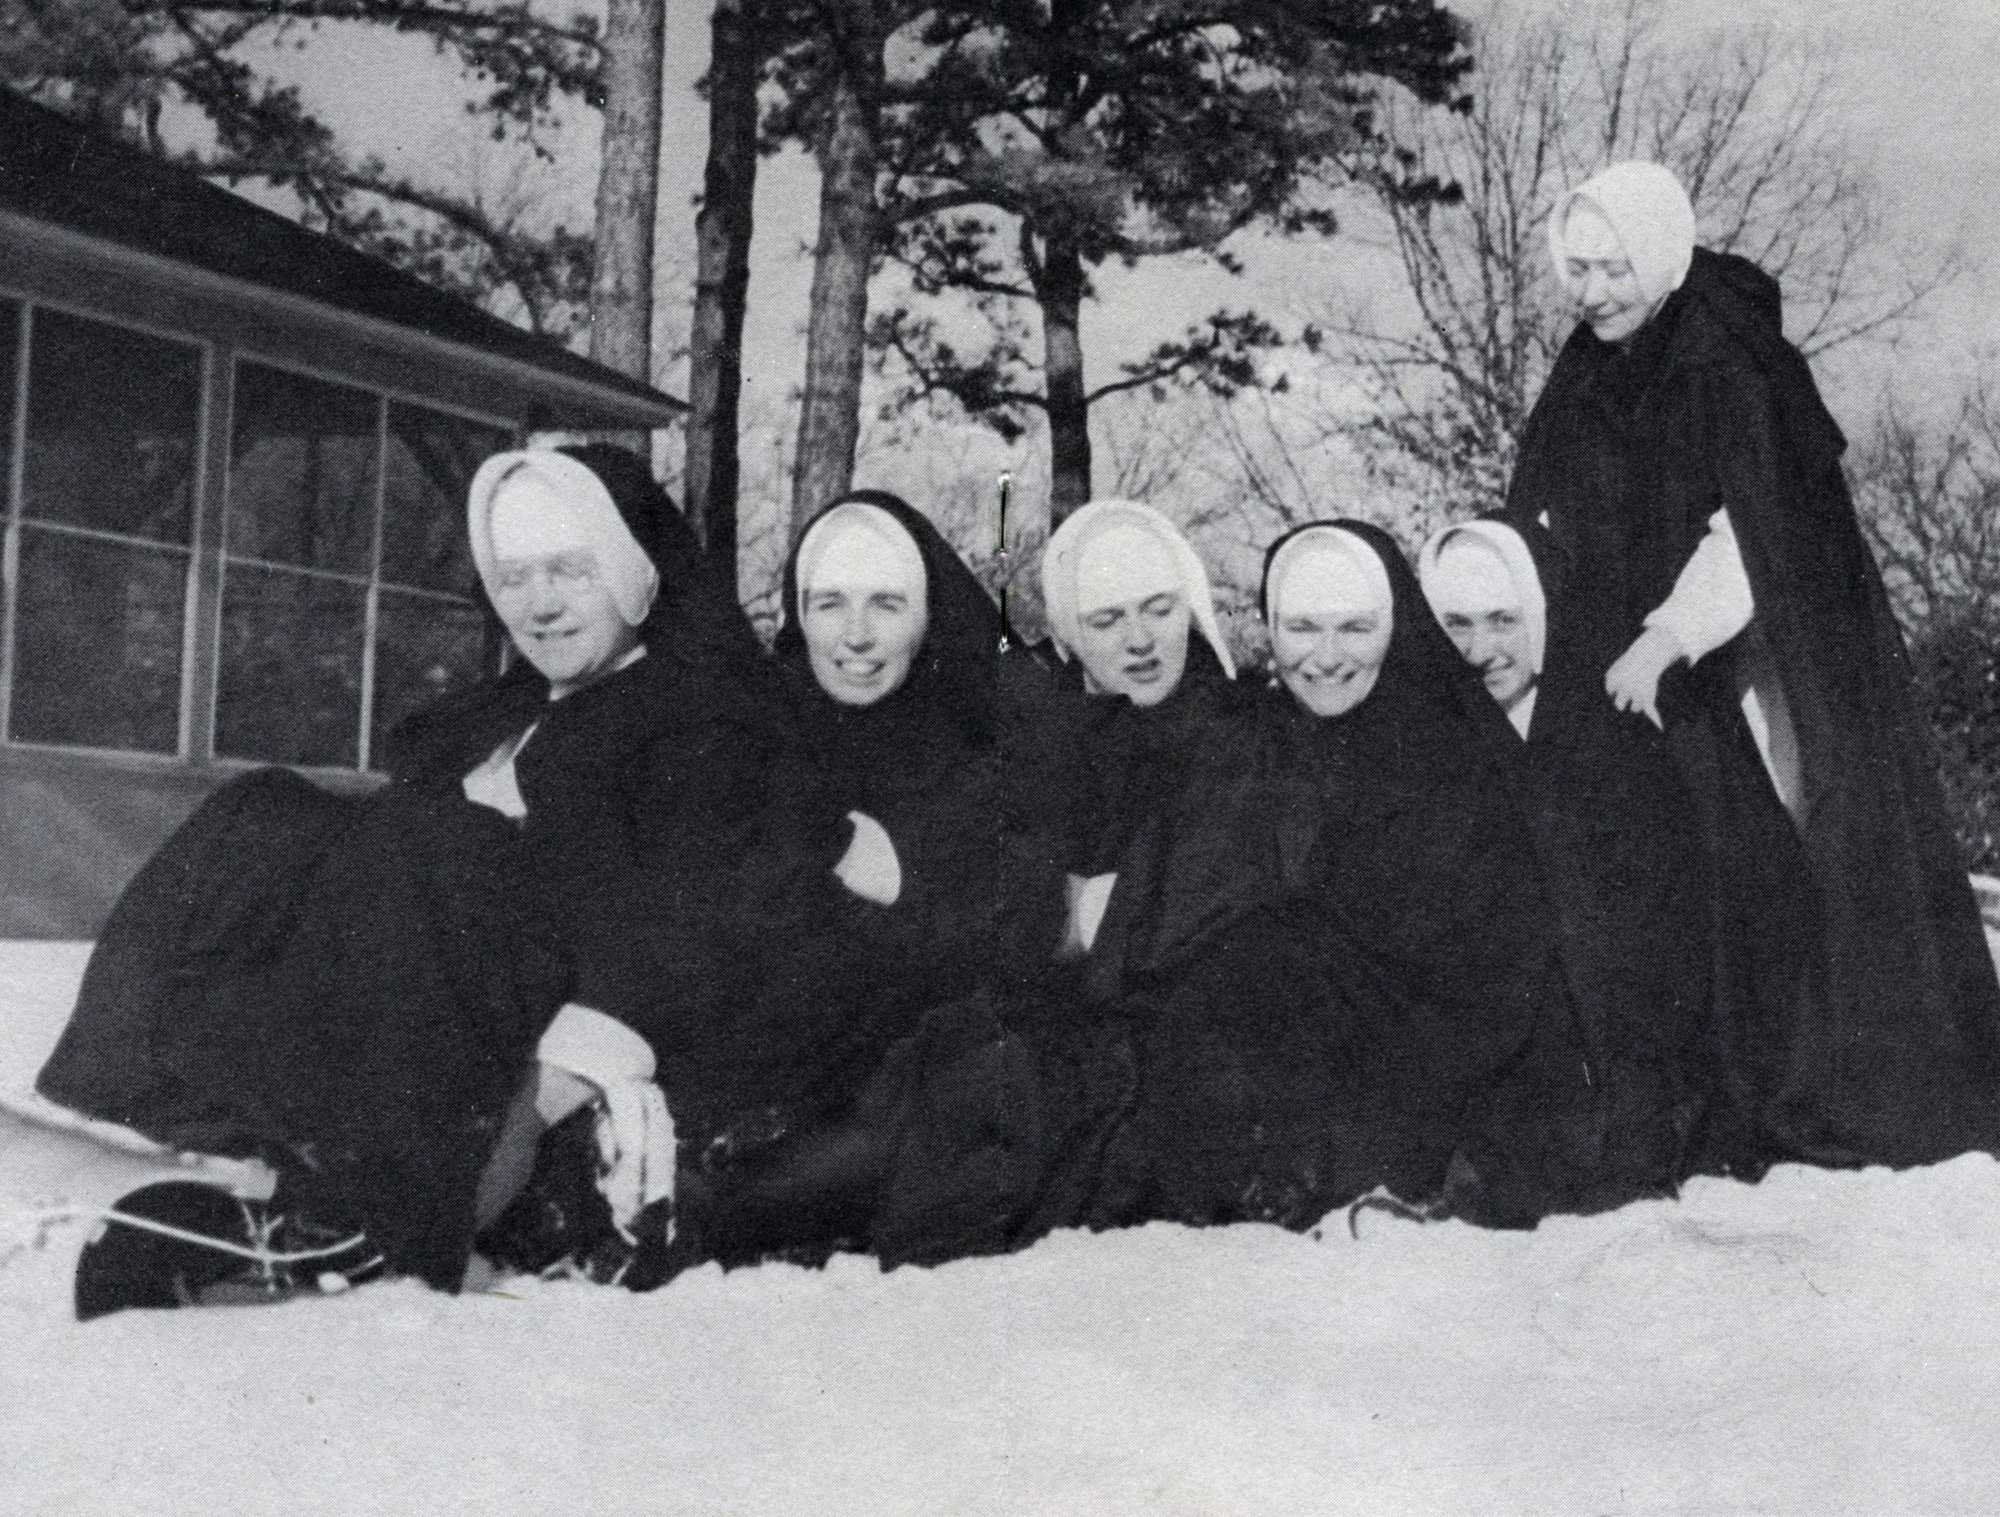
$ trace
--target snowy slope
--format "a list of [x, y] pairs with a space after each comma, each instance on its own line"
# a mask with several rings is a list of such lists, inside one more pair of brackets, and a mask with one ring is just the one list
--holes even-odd
[[[1316, 1240], [1264, 1228], [1058, 1236], [1017, 1257], [885, 1274], [855, 1258], [818, 1273], [785, 1268], [698, 1272], [651, 1296], [519, 1280], [505, 1294], [452, 1299], [399, 1283], [279, 1308], [123, 1314], [81, 1327], [64, 1319], [60, 1236], [0, 1266], [0, 1511], [13, 1512], [986, 1514], [1213, 1513], [1983, 1513], [2000, 1510], [2000, 1164], [1971, 1155], [1925, 1172], [1838, 1174], [1785, 1168], [1757, 1187], [1699, 1181], [1682, 1198], [1513, 1235], [1363, 1216], [1357, 1240], [1338, 1222]], [[60, 954], [0, 952], [0, 1007], [62, 994]], [[59, 1141], [0, 1125], [0, 1205], [50, 1178], [29, 1156]]]

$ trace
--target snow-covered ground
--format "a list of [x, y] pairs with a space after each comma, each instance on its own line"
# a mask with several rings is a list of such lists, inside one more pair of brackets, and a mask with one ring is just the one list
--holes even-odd
[[[1756, 1187], [1699, 1181], [1680, 1199], [1506, 1235], [1364, 1215], [1357, 1240], [1340, 1221], [1312, 1239], [1265, 1228], [1058, 1236], [1019, 1256], [890, 1273], [850, 1258], [826, 1270], [700, 1271], [651, 1296], [526, 1280], [457, 1300], [398, 1283], [276, 1308], [121, 1314], [80, 1327], [67, 1319], [68, 1228], [35, 1245], [20, 1228], [0, 1272], [0, 1512], [17, 1513], [1097, 1514], [1101, 1513], [1984, 1514], [2000, 1507], [2000, 1164], [1971, 1155], [1925, 1172], [1837, 1174], [1787, 1167]], [[82, 955], [74, 946], [0, 947], [0, 1099], [16, 1100], [60, 1022]], [[0, 1208], [77, 1197], [126, 1182], [142, 1162], [0, 1117]]]

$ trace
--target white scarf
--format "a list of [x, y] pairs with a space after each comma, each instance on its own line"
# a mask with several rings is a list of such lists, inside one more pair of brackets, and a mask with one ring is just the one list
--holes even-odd
[[1549, 241], [1559, 280], [1574, 299], [1567, 268], [1567, 233], [1572, 212], [1582, 202], [1598, 210], [1615, 231], [1647, 302], [1656, 306], [1683, 283], [1691, 266], [1696, 230], [1694, 209], [1684, 188], [1672, 171], [1655, 162], [1627, 161], [1611, 165], [1559, 198], [1549, 222]]
[[1267, 624], [1275, 628], [1287, 613], [1377, 611], [1393, 618], [1393, 592], [1386, 569], [1368, 542], [1346, 529], [1330, 525], [1315, 525], [1292, 535], [1274, 555], [1265, 575], [1264, 600]]
[[800, 541], [796, 557], [796, 591], [799, 603], [789, 610], [802, 618], [811, 585], [859, 572], [873, 576], [888, 570], [886, 583], [904, 592], [915, 606], [927, 605], [927, 571], [921, 550], [913, 536], [890, 512], [866, 502], [852, 501], [832, 507], [813, 522]]
[[[468, 493], [468, 529], [474, 563], [489, 600], [496, 598], [498, 559], [536, 556], [582, 548], [590, 550], [623, 622], [637, 628], [650, 610], [659, 587], [658, 570], [632, 533], [600, 478], [583, 463], [559, 451], [530, 449], [504, 452], [487, 459], [476, 472]], [[506, 538], [504, 554], [496, 543], [496, 531]]]
[[[1543, 669], [1547, 632], [1547, 600], [1540, 576], [1526, 542], [1514, 528], [1497, 521], [1477, 520], [1446, 527], [1431, 537], [1419, 552], [1417, 570], [1420, 584], [1434, 612], [1441, 616], [1440, 602], [1454, 576], [1460, 573], [1478, 574], [1477, 568], [1470, 565], [1469, 555], [1453, 555], [1451, 560], [1443, 560], [1443, 551], [1454, 539], [1462, 536], [1489, 547], [1505, 572], [1514, 597], [1519, 601], [1528, 631], [1528, 655], [1532, 672], [1538, 677]], [[1464, 570], [1459, 567], [1461, 561], [1468, 561]]]

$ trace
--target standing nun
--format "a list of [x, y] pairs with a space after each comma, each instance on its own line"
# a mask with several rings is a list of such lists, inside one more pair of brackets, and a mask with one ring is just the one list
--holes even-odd
[[[37, 1084], [53, 1100], [180, 1148], [266, 1160], [279, 1176], [267, 1223], [273, 1245], [358, 1233], [350, 1262], [459, 1289], [479, 1230], [496, 1219], [527, 1178], [543, 1127], [601, 1098], [608, 1201], [622, 1223], [671, 1193], [675, 1167], [672, 1125], [654, 1079], [662, 1007], [633, 971], [632, 912], [698, 922], [713, 861], [741, 848], [757, 807], [762, 756], [756, 716], [744, 697], [750, 633], [727, 595], [708, 583], [692, 534], [638, 461], [610, 447], [506, 452], [481, 465], [467, 502], [473, 563], [518, 656], [509, 673], [410, 718], [388, 743], [389, 784], [364, 798], [331, 797], [288, 770], [260, 770], [221, 787], [132, 881], [114, 910], [89, 962], [76, 1011]], [[158, 1304], [200, 1297], [230, 1256], [195, 1253]]]
[[1516, 521], [1544, 521], [1573, 564], [1577, 635], [1611, 702], [1664, 726], [1717, 875], [1716, 1013], [1732, 1069], [1772, 1154], [1832, 1163], [1923, 1163], [1994, 1144], [2000, 1069], [2000, 994], [1960, 860], [1955, 856], [1907, 655], [1850, 503], [1838, 460], [1845, 444], [1800, 355], [1783, 337], [1777, 283], [1742, 258], [1696, 248], [1694, 212], [1678, 180], [1657, 163], [1618, 163], [1562, 198], [1549, 221], [1556, 268], [1582, 314], [1525, 426], [1507, 510]]
[[1663, 735], [1641, 716], [1611, 707], [1568, 635], [1561, 558], [1541, 528], [1481, 519], [1444, 529], [1427, 542], [1417, 560], [1423, 592], [1439, 622], [1519, 736], [1516, 788], [1530, 823], [1559, 928], [1561, 959], [1595, 1076], [1568, 1139], [1579, 1208], [1670, 1190], [1689, 1172], [1704, 1114], [1713, 1051], [1703, 1049], [1711, 952], [1706, 871], [1692, 812]]

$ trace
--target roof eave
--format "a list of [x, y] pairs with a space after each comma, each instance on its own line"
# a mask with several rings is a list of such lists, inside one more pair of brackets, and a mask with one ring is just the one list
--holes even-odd
[[660, 392], [593, 381], [379, 317], [353, 311], [335, 303], [272, 288], [15, 211], [0, 209], [0, 236], [69, 257], [86, 259], [167, 288], [178, 288], [295, 318], [339, 323], [385, 345], [420, 357], [439, 358], [487, 372], [546, 395], [552, 408], [538, 424], [579, 429], [653, 429], [669, 425], [688, 408], [684, 402]]

